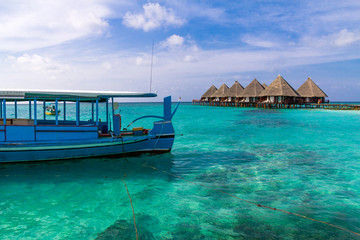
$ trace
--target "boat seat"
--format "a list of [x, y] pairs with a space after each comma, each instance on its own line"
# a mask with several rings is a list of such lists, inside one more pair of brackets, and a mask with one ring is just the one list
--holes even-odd
[[[33, 126], [34, 124], [34, 120], [32, 119], [19, 119], [11, 118], [7, 118], [6, 121], [6, 125], [18, 125], [29, 126]], [[3, 119], [0, 119], [0, 125], [3, 125]]]
[[111, 134], [109, 133], [99, 133], [99, 137], [111, 137]]

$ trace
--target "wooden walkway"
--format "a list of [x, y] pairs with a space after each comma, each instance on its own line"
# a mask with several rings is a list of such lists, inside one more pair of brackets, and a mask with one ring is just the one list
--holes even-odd
[[287, 104], [273, 103], [254, 103], [246, 102], [248, 103], [240, 102], [201, 102], [197, 100], [193, 100], [192, 103], [196, 105], [212, 106], [231, 107], [249, 107], [269, 109], [319, 109], [342, 110], [360, 110], [360, 105], [346, 104], [330, 104], [322, 103], [324, 104], [308, 103]]

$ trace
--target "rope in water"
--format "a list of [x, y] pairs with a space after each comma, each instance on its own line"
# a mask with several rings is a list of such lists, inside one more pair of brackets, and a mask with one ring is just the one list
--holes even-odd
[[[260, 204], [244, 199], [238, 197], [232, 194], [216, 188], [199, 183], [194, 182], [181, 177], [172, 173], [156, 168], [157, 167], [147, 165], [144, 163], [141, 165], [128, 161], [128, 162], [136, 165], [153, 169], [162, 172], [166, 174], [180, 179], [192, 184], [201, 186], [210, 189], [214, 190], [232, 197], [242, 201], [256, 206], [265, 208], [270, 209], [275, 211], [279, 211], [287, 214], [296, 216], [316, 222], [324, 224], [356, 235], [360, 236], [360, 233], [339, 226], [323, 221], [319, 220], [296, 213], [291, 212], [277, 208], [272, 207]], [[134, 224], [135, 229], [136, 233], [136, 239], [138, 240], [138, 234], [135, 217], [135, 214], [130, 194], [125, 182], [122, 178], [121, 180], [122, 180], [127, 191], [127, 192], [130, 202], [133, 214]], [[6, 176], [7, 177], [12, 175], [0, 175], [2, 176]], [[123, 176], [126, 177], [126, 175]]]
[[238, 197], [232, 194], [213, 187], [207, 186], [203, 184], [194, 182], [181, 177], [172, 173], [162, 170], [159, 169], [153, 166], [148, 166], [150, 165], [143, 164], [142, 166], [146, 167], [162, 172], [166, 174], [183, 180], [187, 182], [195, 185], [199, 185], [206, 188], [214, 190], [232, 197], [247, 203], [254, 205], [258, 207], [261, 207], [269, 209], [276, 211], [278, 211], [303, 218], [306, 219], [316, 222], [324, 224], [344, 231], [360, 236], [360, 233], [356, 232], [353, 231], [327, 222], [319, 220], [299, 214], [291, 212], [277, 208], [275, 208], [260, 204], [244, 199]]
[[133, 206], [131, 197], [128, 189], [124, 180], [122, 179], [120, 180], [122, 180], [127, 191], [128, 196], [130, 201], [131, 206], [133, 215], [134, 224], [136, 235], [136, 239], [138, 240], [138, 233], [136, 224], [135, 215], [134, 209]]

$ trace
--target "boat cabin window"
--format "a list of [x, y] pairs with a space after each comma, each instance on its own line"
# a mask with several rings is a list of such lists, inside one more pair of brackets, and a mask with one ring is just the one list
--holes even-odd
[[36, 99], [26, 100], [10, 100], [12, 99], [4, 100], [0, 99], [0, 125], [22, 125], [26, 126], [41, 125], [52, 125], [87, 126], [93, 126], [97, 125], [102, 132], [107, 133], [109, 128], [108, 126], [109, 122], [109, 114], [111, 112], [108, 101], [96, 101], [96, 99], [92, 101], [65, 101], [61, 99], [53, 100], [40, 100]]

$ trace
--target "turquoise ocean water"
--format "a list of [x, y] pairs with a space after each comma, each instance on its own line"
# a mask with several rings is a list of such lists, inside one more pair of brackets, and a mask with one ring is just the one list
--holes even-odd
[[[260, 204], [295, 213], [342, 227], [360, 233], [360, 111], [302, 110], [269, 110], [246, 108], [226, 108], [199, 106], [183, 103], [172, 121], [177, 134], [172, 152], [167, 154], [120, 158], [104, 158], [42, 163], [10, 164], [0, 164], [0, 239], [136, 239], [132, 209], [124, 182], [130, 193], [134, 210], [139, 239], [360, 239], [358, 235], [318, 222], [256, 205]], [[124, 126], [138, 116], [150, 114], [162, 115], [162, 103], [120, 104]], [[135, 125], [150, 128], [153, 124], [145, 120]], [[84, 120], [90, 117], [88, 112], [83, 115]], [[73, 106], [69, 105], [67, 111], [73, 111]], [[250, 201], [256, 204], [246, 202], [240, 199]]]

